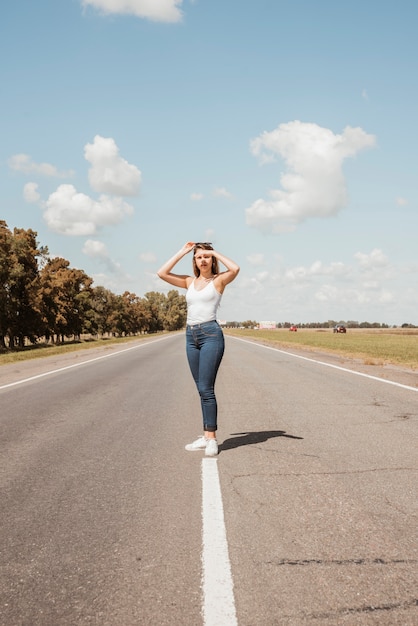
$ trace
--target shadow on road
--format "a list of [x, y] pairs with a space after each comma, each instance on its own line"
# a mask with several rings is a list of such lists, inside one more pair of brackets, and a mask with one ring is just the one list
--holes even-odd
[[223, 443], [219, 445], [219, 452], [224, 451], [242, 446], [256, 444], [268, 441], [270, 439], [278, 437], [285, 437], [300, 440], [304, 438], [288, 434], [284, 431], [280, 430], [273, 430], [271, 431], [261, 431], [237, 433], [231, 433], [232, 437], [228, 438]]

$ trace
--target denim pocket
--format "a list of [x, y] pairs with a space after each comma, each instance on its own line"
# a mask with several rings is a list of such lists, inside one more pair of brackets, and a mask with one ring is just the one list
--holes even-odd
[[207, 337], [221, 337], [223, 334], [222, 330], [217, 322], [213, 321], [215, 322], [208, 322], [201, 326], [200, 330], [202, 334], [203, 335]]

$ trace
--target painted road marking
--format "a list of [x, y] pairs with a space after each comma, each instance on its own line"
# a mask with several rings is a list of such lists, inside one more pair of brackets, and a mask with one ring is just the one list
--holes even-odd
[[203, 610], [204, 626], [237, 626], [237, 622], [233, 590], [233, 586], [224, 519], [224, 515], [217, 463], [217, 459], [202, 459], [202, 511], [203, 533], [202, 568]]
[[418, 388], [406, 385], [389, 380], [367, 374], [339, 366], [331, 364], [315, 359], [294, 354], [290, 352], [273, 347], [260, 344], [256, 342], [243, 339], [236, 337], [229, 337], [229, 338], [256, 346], [258, 347], [275, 351], [297, 358], [307, 361], [325, 366], [370, 379], [402, 388], [418, 392]]

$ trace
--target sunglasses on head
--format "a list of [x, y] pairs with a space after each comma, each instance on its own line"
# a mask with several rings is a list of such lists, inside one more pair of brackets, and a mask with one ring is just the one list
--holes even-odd
[[195, 247], [204, 246], [212, 246], [212, 243], [210, 242], [198, 242], [194, 244]]

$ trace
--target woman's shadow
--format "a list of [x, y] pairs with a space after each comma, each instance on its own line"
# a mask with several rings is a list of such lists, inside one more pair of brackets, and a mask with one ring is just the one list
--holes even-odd
[[219, 452], [236, 448], [242, 446], [256, 444], [268, 441], [270, 439], [278, 437], [285, 437], [300, 440], [304, 438], [288, 434], [282, 430], [271, 430], [269, 431], [261, 431], [237, 433], [231, 433], [233, 436], [223, 441], [219, 446]]

